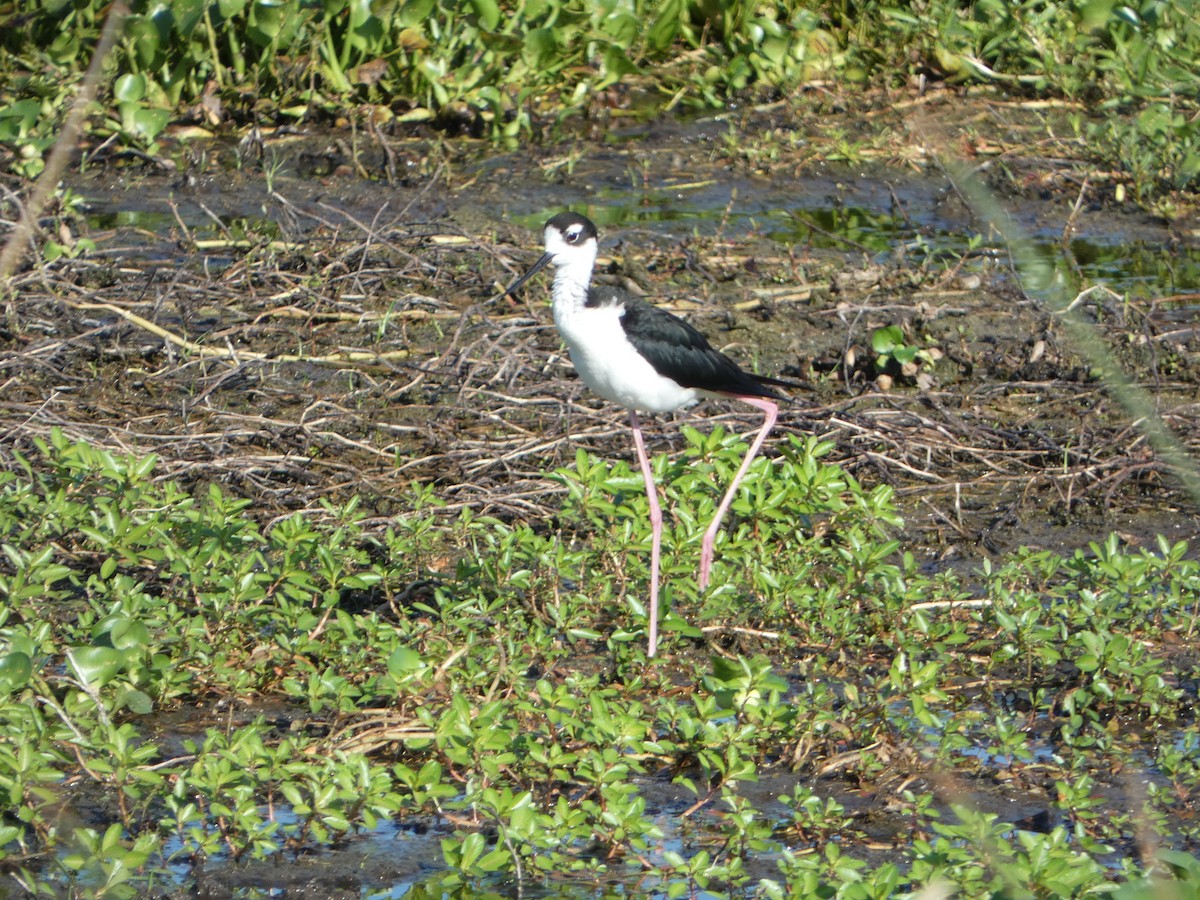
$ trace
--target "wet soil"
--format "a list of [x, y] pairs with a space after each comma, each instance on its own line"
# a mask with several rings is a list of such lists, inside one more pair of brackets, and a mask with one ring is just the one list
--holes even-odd
[[[779, 431], [822, 435], [837, 444], [832, 458], [866, 484], [893, 484], [906, 519], [901, 543], [933, 568], [972, 565], [1020, 545], [1067, 551], [1117, 532], [1135, 546], [1159, 534], [1196, 543], [1200, 510], [1063, 328], [1061, 312], [1022, 291], [991, 224], [976, 217], [941, 163], [963, 158], [980, 173], [1021, 229], [1083, 286], [1109, 282], [1117, 293], [1093, 292], [1077, 305], [1187, 449], [1198, 445], [1200, 260], [1168, 225], [1113, 201], [1113, 183], [1089, 171], [1083, 149], [1068, 142], [1034, 156], [1030, 135], [1046, 118], [998, 97], [964, 102], [950, 95], [882, 113], [830, 110], [816, 120], [793, 120], [785, 107], [655, 124], [607, 120], [568, 140], [502, 153], [465, 143], [343, 134], [267, 134], [261, 147], [213, 142], [185, 147], [172, 171], [122, 160], [94, 161], [69, 179], [83, 211], [45, 219], [59, 241], [91, 238], [97, 250], [19, 273], [0, 328], [0, 455], [26, 454], [53, 429], [116, 451], [159, 456], [161, 477], [197, 489], [210, 482], [252, 500], [264, 521], [357, 496], [380, 529], [401, 512], [411, 482], [433, 485], [452, 516], [464, 507], [517, 520], [549, 514], [559, 490], [546, 476], [583, 446], [613, 458], [631, 455], [623, 413], [590, 396], [574, 376], [551, 325], [545, 284], [533, 284], [519, 300], [493, 298], [540, 253], [540, 223], [568, 205], [592, 216], [602, 227], [602, 274], [684, 315], [746, 366], [804, 383], [782, 415]], [[751, 418], [712, 402], [650, 427], [653, 451], [677, 450], [679, 422], [747, 428]], [[877, 370], [872, 331], [899, 324], [907, 343], [931, 351], [914, 372]], [[882, 135], [851, 162], [827, 162], [829, 130]], [[996, 807], [1036, 816], [1039, 806], [998, 791]], [[667, 813], [677, 805], [665, 780], [658, 801]]]

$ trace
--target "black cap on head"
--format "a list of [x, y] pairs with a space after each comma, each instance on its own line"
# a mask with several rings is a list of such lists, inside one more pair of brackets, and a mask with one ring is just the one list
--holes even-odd
[[554, 216], [546, 222], [545, 228], [553, 227], [569, 239], [570, 243], [575, 243], [598, 238], [598, 232], [593, 222], [581, 214], [571, 211], [565, 211]]

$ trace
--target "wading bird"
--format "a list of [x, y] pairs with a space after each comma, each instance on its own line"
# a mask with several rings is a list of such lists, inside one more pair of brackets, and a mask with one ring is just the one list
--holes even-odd
[[545, 254], [503, 292], [510, 295], [548, 264], [556, 267], [552, 291], [553, 317], [575, 367], [585, 384], [598, 395], [627, 409], [650, 509], [652, 545], [648, 656], [655, 656], [658, 632], [658, 600], [662, 523], [662, 514], [637, 412], [663, 413], [687, 407], [705, 398], [738, 399], [761, 410], [765, 418], [703, 537], [698, 574], [699, 590], [707, 588], [716, 536], [738, 486], [774, 424], [782, 396], [768, 385], [791, 386], [789, 382], [745, 372], [724, 354], [712, 347], [704, 336], [685, 321], [618, 288], [590, 284], [598, 251], [598, 230], [590, 220], [576, 212], [563, 212], [549, 219], [544, 228]]

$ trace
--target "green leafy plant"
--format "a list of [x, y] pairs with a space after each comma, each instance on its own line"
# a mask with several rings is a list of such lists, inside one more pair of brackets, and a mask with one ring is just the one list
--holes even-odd
[[896, 324], [875, 329], [871, 335], [871, 350], [876, 354], [875, 365], [877, 371], [882, 374], [889, 374], [911, 379], [915, 377], [921, 366], [932, 366], [936, 360], [935, 352], [931, 348], [914, 346], [906, 343], [902, 328]]
[[[695, 889], [878, 898], [941, 883], [960, 891], [1065, 895], [1194, 880], [1195, 859], [1183, 853], [1115, 871], [1105, 860], [1149, 821], [1185, 840], [1189, 827], [1165, 811], [1200, 792], [1181, 687], [1156, 639], [1194, 624], [1200, 572], [1186, 545], [1164, 542], [1132, 552], [1112, 538], [1070, 555], [1023, 551], [982, 569], [973, 588], [953, 574], [924, 575], [891, 535], [897, 521], [889, 489], [863, 490], [847, 472], [823, 462], [827, 443], [794, 437], [753, 466], [723, 542], [719, 587], [701, 601], [688, 588], [696, 533], [742, 453], [736, 436], [688, 431], [685, 453], [653, 462], [678, 511], [667, 554], [679, 585], [665, 664], [648, 665], [629, 615], [647, 564], [624, 550], [647, 543], [641, 484], [626, 466], [582, 454], [557, 477], [568, 490], [553, 528], [522, 527], [471, 514], [439, 519], [429, 490], [414, 487], [407, 514], [385, 532], [369, 530], [355, 501], [281, 519], [263, 530], [244, 501], [214, 487], [193, 494], [156, 476], [155, 461], [108, 453], [53, 433], [0, 479], [0, 786], [10, 805], [0, 828], [0, 860], [17, 884], [81, 896], [130, 897], [168, 881], [182, 859], [250, 862], [342, 843], [391, 822], [437, 823], [444, 867], [425, 884], [435, 892], [569, 878], [643, 885], [679, 897]], [[1051, 786], [1048, 833], [1034, 832], [910, 786], [894, 794], [896, 859], [879, 865], [859, 851], [867, 827], [845, 798], [901, 769], [907, 780], [932, 768], [965, 784], [982, 774]], [[1142, 815], [1113, 810], [1097, 759], [1147, 757], [1145, 739], [1111, 723], [1182, 736], [1158, 749]], [[253, 715], [176, 737], [161, 731], [164, 714], [226, 705], [237, 698]], [[87, 786], [89, 823], [65, 830], [57, 823], [63, 782]], [[665, 816], [661, 791], [670, 783], [683, 793]]]

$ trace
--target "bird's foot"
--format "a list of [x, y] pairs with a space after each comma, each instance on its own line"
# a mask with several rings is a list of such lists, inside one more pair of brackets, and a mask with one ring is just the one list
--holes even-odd
[[706, 546], [702, 548], [699, 568], [698, 579], [698, 588], [701, 593], [706, 590], [709, 582], [711, 566], [713, 558], [713, 552], [712, 548]]

